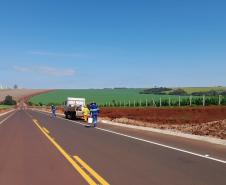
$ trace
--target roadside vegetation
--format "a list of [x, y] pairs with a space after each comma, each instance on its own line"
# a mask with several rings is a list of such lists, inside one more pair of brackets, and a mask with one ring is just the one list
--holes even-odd
[[4, 105], [0, 104], [0, 109], [7, 109], [13, 107], [10, 105]]
[[10, 108], [14, 105], [16, 105], [16, 101], [14, 100], [13, 100], [12, 96], [9, 96], [9, 95], [5, 97], [4, 101], [0, 102], [0, 109], [6, 109]]
[[14, 100], [12, 96], [8, 95], [7, 95], [4, 100], [4, 101], [1, 102], [2, 105], [16, 105], [17, 102]]
[[200, 105], [204, 106], [213, 105], [226, 105], [226, 87], [217, 87], [191, 88], [172, 88], [158, 87], [160, 88], [142, 89], [129, 89], [125, 88], [105, 89], [98, 89], [58, 90], [53, 91], [48, 93], [42, 94], [32, 97], [29, 101], [29, 105], [33, 105], [40, 106], [46, 105], [48, 106], [53, 104], [56, 105], [62, 105], [67, 97], [82, 97], [86, 98], [86, 103], [89, 103], [93, 101], [97, 102], [100, 106], [111, 107], [139, 107], [152, 106], [156, 107], [169, 106], [187, 106]]

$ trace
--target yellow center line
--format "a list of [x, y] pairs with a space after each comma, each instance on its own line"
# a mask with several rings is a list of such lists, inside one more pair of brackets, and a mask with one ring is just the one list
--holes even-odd
[[105, 180], [96, 172], [86, 163], [78, 156], [73, 156], [76, 161], [82, 166], [94, 177], [103, 185], [109, 185], [109, 183]]
[[49, 130], [44, 127], [43, 126], [43, 130], [48, 134], [50, 133]]
[[93, 185], [97, 185], [94, 181], [94, 180], [89, 177], [85, 172], [73, 159], [57, 142], [47, 134], [39, 124], [37, 120], [36, 119], [32, 119], [35, 124], [40, 130], [47, 138], [58, 150], [67, 160], [67, 161], [71, 163], [71, 164], [74, 168], [88, 183], [88, 184]]

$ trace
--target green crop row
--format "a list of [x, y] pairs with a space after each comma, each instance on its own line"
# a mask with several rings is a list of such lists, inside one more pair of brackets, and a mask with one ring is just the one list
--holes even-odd
[[165, 98], [169, 97], [173, 99], [177, 98], [177, 96], [161, 95], [144, 94], [140, 94], [141, 89], [97, 89], [99, 90], [93, 89], [90, 89], [86, 90], [58, 90], [32, 97], [29, 101], [34, 104], [39, 104], [48, 105], [52, 103], [57, 105], [61, 105], [66, 99], [68, 97], [70, 97], [85, 98], [87, 103], [94, 101], [99, 104], [103, 106], [106, 102], [119, 101], [126, 101], [128, 102], [129, 100], [134, 101], [146, 101], [146, 99], [150, 100], [154, 99], [155, 100], [159, 99], [159, 97]]
[[119, 107], [127, 106], [131, 107], [148, 106], [177, 106], [200, 105], [206, 105], [204, 106], [212, 105], [216, 105], [220, 104], [222, 105], [226, 105], [226, 98], [222, 96], [218, 97], [220, 96], [207, 97], [203, 100], [203, 96], [186, 96], [164, 95], [142, 94], [138, 93], [142, 90], [140, 89], [108, 89], [98, 90], [93, 89], [89, 90], [58, 90], [36, 96], [30, 99], [30, 104], [35, 105], [52, 105], [50, 104], [61, 105], [65, 101], [67, 97], [76, 97], [85, 98], [87, 103], [94, 101], [101, 106], [110, 107], [114, 106]]
[[168, 98], [168, 99], [160, 98], [156, 100], [151, 100], [141, 101], [143, 100], [137, 101], [118, 101], [106, 102], [105, 104], [101, 104], [100, 106], [107, 107], [146, 107], [151, 106], [155, 107], [172, 106], [191, 106], [198, 105], [196, 106], [203, 105], [201, 106], [218, 105], [226, 105], [226, 97], [216, 96], [218, 97], [179, 97], [179, 95], [177, 99], [173, 98], [175, 99]]

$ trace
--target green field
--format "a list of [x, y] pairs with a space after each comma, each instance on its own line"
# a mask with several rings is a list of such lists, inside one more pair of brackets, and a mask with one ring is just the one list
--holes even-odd
[[[178, 101], [179, 96], [171, 95], [165, 95], [143, 94], [139, 94], [143, 90], [141, 89], [86, 89], [82, 90], [82, 89], [78, 90], [74, 89], [75, 90], [57, 90], [44, 94], [39, 95], [31, 98], [30, 102], [37, 105], [41, 103], [42, 104], [47, 105], [51, 104], [62, 105], [64, 101], [65, 101], [67, 97], [77, 97], [84, 98], [86, 99], [86, 103], [89, 103], [93, 101], [97, 102], [100, 105], [107, 105], [115, 103], [123, 105], [125, 101], [126, 105], [130, 102], [132, 106], [133, 105], [135, 101], [138, 105], [140, 101], [141, 102], [146, 102], [146, 101], [151, 104], [153, 101], [159, 101], [160, 97], [164, 102], [164, 100], [168, 100], [170, 98], [172, 102], [177, 101]], [[186, 88], [182, 88], [186, 91], [190, 93], [194, 92], [214, 90], [226, 90], [226, 88], [224, 87], [205, 87], [201, 88], [198, 87], [194, 88], [188, 87]], [[181, 100], [190, 98], [188, 97], [190, 96], [181, 96]]]
[[222, 87], [220, 86], [218, 87], [185, 87], [181, 89], [185, 90], [188, 94], [190, 94], [194, 92], [206, 92], [211, 90], [220, 91], [226, 91], [226, 87]]
[[62, 104], [63, 100], [64, 102], [67, 97], [75, 97], [86, 98], [86, 102], [88, 103], [92, 101], [94, 101], [101, 105], [106, 105], [104, 104], [111, 102], [111, 103], [114, 101], [119, 103], [121, 101], [122, 105], [124, 102], [124, 100], [127, 104], [130, 100], [132, 105], [135, 99], [136, 102], [142, 101], [143, 102], [147, 100], [148, 101], [152, 101], [152, 99], [157, 100], [161, 97], [162, 99], [171, 97], [172, 99], [179, 98], [176, 96], [162, 95], [142, 94], [138, 93], [143, 89], [103, 89], [95, 90], [89, 89], [87, 90], [58, 90], [44, 94], [39, 95], [31, 98], [30, 101], [35, 104], [39, 104], [40, 102], [44, 104], [52, 104], [50, 103], [58, 104]]
[[5, 109], [13, 107], [10, 105], [0, 105], [0, 109]]

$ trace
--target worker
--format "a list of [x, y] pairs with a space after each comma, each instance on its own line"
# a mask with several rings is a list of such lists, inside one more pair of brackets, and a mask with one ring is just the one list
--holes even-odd
[[84, 120], [86, 123], [88, 121], [88, 117], [90, 113], [90, 111], [87, 106], [84, 106], [82, 111]]
[[53, 105], [51, 105], [51, 117], [56, 117], [56, 107]]
[[97, 119], [99, 111], [99, 109], [96, 103], [92, 102], [90, 105], [90, 112], [93, 119], [94, 127], [98, 126], [97, 125]]

